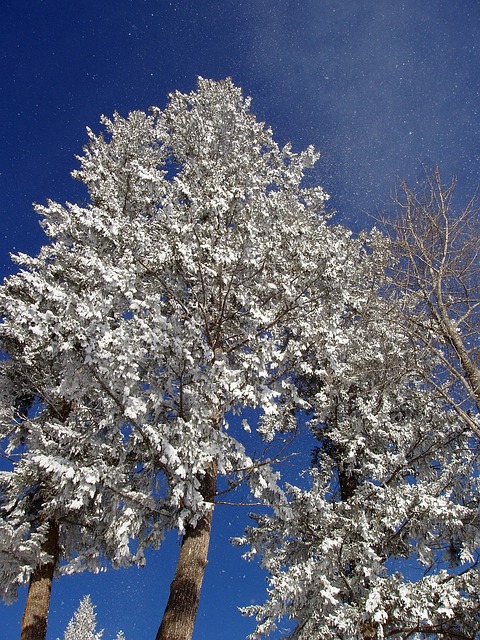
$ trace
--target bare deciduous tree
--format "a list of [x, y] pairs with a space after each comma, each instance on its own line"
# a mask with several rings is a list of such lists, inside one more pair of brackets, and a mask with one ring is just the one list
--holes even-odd
[[414, 340], [430, 349], [432, 356], [431, 371], [424, 372], [437, 391], [457, 412], [476, 434], [480, 436], [480, 428], [472, 413], [478, 415], [480, 408], [480, 371], [479, 367], [480, 349], [480, 236], [479, 209], [475, 196], [470, 199], [464, 208], [458, 211], [453, 200], [457, 183], [455, 178], [447, 185], [443, 184], [438, 166], [430, 173], [426, 170], [424, 182], [411, 189], [404, 181], [394, 196], [396, 214], [393, 218], [384, 220], [392, 238], [392, 245], [398, 259], [397, 264], [392, 273], [394, 287], [406, 294], [411, 304], [405, 307], [408, 328]]

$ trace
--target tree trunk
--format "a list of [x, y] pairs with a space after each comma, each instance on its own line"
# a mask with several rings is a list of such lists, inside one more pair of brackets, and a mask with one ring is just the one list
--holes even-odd
[[[170, 594], [156, 640], [190, 640], [192, 636], [199, 602], [201, 588], [207, 561], [213, 511], [211, 511], [199, 521], [195, 528], [187, 526], [182, 543], [175, 573], [170, 589]], [[216, 465], [212, 464], [202, 480], [201, 493], [206, 502], [214, 503], [216, 484]]]
[[22, 627], [20, 640], [45, 640], [46, 636], [48, 614], [52, 582], [55, 568], [58, 558], [58, 549], [59, 527], [58, 523], [54, 521], [49, 521], [49, 526], [46, 539], [42, 546], [42, 550], [51, 556], [52, 560], [45, 564], [39, 566], [33, 573], [31, 577], [22, 622]]

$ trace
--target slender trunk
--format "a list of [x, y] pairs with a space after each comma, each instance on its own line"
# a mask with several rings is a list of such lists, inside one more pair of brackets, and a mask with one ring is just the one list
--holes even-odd
[[441, 330], [444, 336], [450, 343], [453, 347], [458, 357], [459, 361], [472, 392], [472, 398], [476, 405], [478, 411], [480, 411], [480, 371], [471, 358], [461, 336], [451, 321], [441, 297], [442, 292], [437, 289], [436, 294], [438, 304], [441, 323]]
[[22, 622], [22, 627], [20, 640], [45, 640], [47, 629], [47, 622], [52, 582], [55, 568], [58, 558], [58, 549], [59, 527], [58, 523], [54, 521], [49, 521], [49, 526], [46, 539], [42, 546], [42, 550], [50, 555], [52, 559], [47, 563], [39, 566], [33, 573], [31, 577]]
[[[201, 588], [207, 562], [208, 550], [211, 531], [212, 511], [200, 520], [195, 528], [187, 526], [182, 543], [174, 577], [170, 587], [170, 594], [156, 640], [190, 640], [192, 636], [198, 607]], [[216, 484], [216, 465], [212, 464], [202, 480], [201, 493], [206, 502], [214, 503]]]

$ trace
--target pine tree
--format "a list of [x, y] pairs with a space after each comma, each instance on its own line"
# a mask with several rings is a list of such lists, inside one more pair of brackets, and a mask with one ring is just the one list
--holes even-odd
[[[24, 368], [36, 367], [46, 353], [56, 365], [56, 383], [49, 388], [71, 408], [67, 421], [73, 439], [80, 429], [86, 445], [98, 441], [103, 458], [86, 464], [92, 479], [82, 478], [94, 501], [99, 497], [107, 518], [93, 520], [91, 550], [94, 560], [105, 556], [118, 565], [142, 560], [145, 547], [159, 545], [166, 529], [176, 529], [184, 536], [178, 567], [158, 639], [176, 635], [191, 636], [205, 566], [218, 477], [247, 482], [258, 501], [279, 503], [284, 499], [268, 461], [250, 458], [241, 439], [226, 429], [233, 413], [252, 406], [262, 415], [257, 429], [268, 442], [279, 432], [295, 428], [295, 410], [304, 405], [291, 372], [311, 344], [313, 327], [334, 333], [342, 322], [354, 262], [349, 255], [350, 234], [344, 228], [329, 226], [324, 211], [325, 194], [321, 188], [304, 188], [303, 176], [318, 158], [311, 147], [298, 155], [274, 142], [272, 133], [249, 112], [249, 103], [230, 80], [216, 82], [200, 79], [197, 92], [171, 94], [167, 109], [103, 119], [105, 134], [92, 134], [75, 176], [87, 185], [91, 202], [83, 207], [52, 202], [38, 208], [49, 241], [35, 258], [19, 255], [20, 273], [7, 281], [0, 294], [3, 311], [2, 332], [22, 345], [15, 356]], [[43, 464], [57, 480], [59, 506], [70, 492], [70, 465], [57, 460]], [[42, 438], [61, 428], [56, 422], [38, 423]], [[26, 466], [43, 459], [30, 453], [22, 458]], [[133, 559], [129, 544], [134, 539], [137, 547]], [[42, 401], [50, 398], [40, 385]], [[109, 478], [110, 464], [118, 470]]]
[[[63, 640], [100, 640], [103, 636], [103, 631], [97, 632], [97, 625], [95, 607], [91, 601], [90, 595], [86, 595], [81, 601], [78, 608], [69, 622], [66, 630], [64, 634]], [[114, 640], [126, 640], [123, 631], [119, 631]]]
[[[0, 558], [0, 594], [8, 603], [15, 598], [20, 585], [30, 583], [22, 626], [22, 640], [38, 640], [46, 637], [48, 607], [53, 576], [88, 569], [97, 571], [107, 557], [115, 567], [143, 561], [141, 554], [137, 559], [129, 550], [129, 541], [143, 525], [143, 518], [130, 505], [141, 505], [154, 521], [156, 517], [153, 499], [142, 491], [143, 475], [129, 459], [115, 405], [104, 392], [90, 386], [64, 385], [70, 368], [80, 366], [68, 357], [62, 361], [59, 340], [52, 327], [48, 337], [47, 320], [54, 320], [58, 302], [55, 295], [47, 295], [59, 285], [58, 265], [52, 260], [37, 261], [40, 268], [33, 267], [7, 279], [0, 292], [0, 302], [3, 318], [0, 328], [2, 359], [0, 366], [0, 430], [3, 459], [10, 462], [9, 469], [0, 473]], [[32, 313], [38, 313], [38, 323], [27, 321]], [[27, 264], [30, 259], [25, 256], [21, 259]]]
[[96, 632], [96, 617], [95, 608], [91, 601], [90, 596], [86, 595], [81, 601], [78, 608], [74, 614], [66, 629], [63, 640], [101, 640], [104, 631]]

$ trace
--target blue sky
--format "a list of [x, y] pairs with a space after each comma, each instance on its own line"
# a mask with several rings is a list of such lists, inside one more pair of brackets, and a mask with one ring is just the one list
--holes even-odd
[[[169, 91], [194, 89], [197, 75], [219, 79], [230, 76], [253, 98], [252, 111], [272, 126], [278, 142], [291, 141], [297, 151], [313, 143], [322, 154], [315, 176], [331, 195], [331, 207], [338, 211], [336, 219], [356, 229], [371, 224], [366, 216], [388, 201], [390, 191], [401, 177], [412, 181], [421, 174], [419, 159], [430, 166], [438, 162], [446, 179], [458, 174], [460, 196], [473, 193], [479, 182], [480, 152], [479, 102], [480, 82], [480, 3], [476, 0], [142, 0], [63, 2], [59, 0], [3, 0], [0, 12], [0, 146], [0, 271], [3, 276], [12, 271], [8, 251], [36, 252], [43, 240], [32, 202], [85, 200], [85, 191], [68, 176], [86, 139], [85, 126], [98, 130], [99, 115], [164, 105]], [[83, 594], [90, 592], [107, 640], [121, 627], [129, 640], [154, 637], [164, 607], [178, 543], [172, 538], [143, 571], [109, 572], [104, 575], [64, 578], [54, 584], [49, 640], [58, 638]], [[247, 508], [221, 507], [215, 514], [212, 547], [194, 640], [241, 640], [253, 627], [236, 613], [236, 606], [261, 599], [265, 584], [257, 568], [240, 560], [240, 552], [228, 546], [228, 537], [241, 534]], [[0, 640], [17, 637], [23, 600], [12, 607], [1, 607]]]

